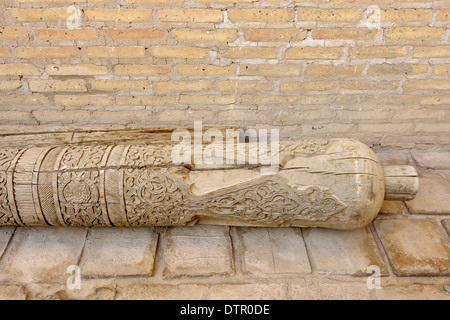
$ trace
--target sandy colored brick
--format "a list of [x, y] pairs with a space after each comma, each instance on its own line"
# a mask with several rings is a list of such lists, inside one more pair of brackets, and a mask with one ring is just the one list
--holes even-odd
[[236, 97], [233, 95], [180, 95], [179, 99], [179, 103], [183, 104], [194, 105], [226, 105], [235, 104], [236, 102]]
[[331, 65], [308, 65], [305, 71], [306, 76], [314, 77], [333, 76], [356, 76], [361, 75], [363, 69], [361, 65], [339, 65], [335, 66]]
[[414, 151], [413, 150], [412, 155], [415, 161], [419, 167], [433, 169], [450, 169], [450, 152], [441, 151], [443, 152], [436, 151], [432, 152]]
[[30, 59], [37, 58], [45, 59], [58, 58], [77, 58], [79, 55], [79, 49], [76, 47], [18, 47], [15, 51], [16, 58]]
[[255, 47], [233, 47], [228, 49], [224, 52], [219, 54], [219, 58], [243, 59], [277, 59], [277, 48]]
[[31, 94], [29, 95], [4, 95], [0, 96], [0, 105], [4, 105], [8, 106], [15, 105], [43, 105], [48, 103], [50, 100], [46, 97], [42, 95], [35, 95]]
[[450, 57], [450, 46], [429, 46], [427, 47], [415, 47], [413, 55], [414, 58], [443, 58]]
[[139, 29], [135, 28], [129, 29], [107, 28], [103, 30], [108, 38], [121, 40], [124, 39], [136, 40], [164, 38], [167, 32], [165, 29], [155, 28]]
[[404, 215], [405, 213], [405, 209], [403, 204], [402, 201], [395, 201], [385, 200], [383, 203], [382, 207], [378, 216], [377, 215], [377, 219], [390, 216], [395, 216]]
[[54, 100], [56, 105], [71, 107], [83, 107], [90, 106], [99, 107], [111, 105], [113, 104], [113, 100], [110, 96], [102, 95], [55, 95]]
[[433, 9], [390, 9], [388, 10], [381, 10], [381, 21], [385, 22], [410, 22], [427, 21], [431, 21], [433, 14]]
[[205, 29], [207, 30], [201, 29], [190, 29], [184, 28], [186, 29], [175, 29], [170, 32], [170, 34], [173, 38], [181, 41], [190, 42], [208, 41], [209, 42], [231, 42], [235, 40], [237, 36], [237, 30], [229, 29], [221, 29], [213, 30]]
[[89, 47], [81, 49], [87, 58], [142, 58], [146, 55], [145, 51], [145, 47], [141, 46], [123, 47], [108, 47], [101, 46], [97, 47]]
[[417, 74], [421, 74], [426, 72], [428, 67], [427, 65], [423, 65], [419, 64], [417, 65], [406, 63], [398, 63], [392, 64], [385, 63], [379, 64], [370, 65], [367, 74], [376, 76], [391, 75], [400, 75], [407, 74], [405, 75]]
[[168, 58], [189, 59], [189, 58], [196, 59], [200, 59], [204, 58], [208, 55], [210, 50], [201, 48], [189, 47], [165, 46], [157, 46], [149, 48], [150, 54], [155, 57], [160, 58]]
[[439, 12], [436, 19], [442, 21], [442, 20], [446, 21], [450, 20], [450, 10], [448, 9], [446, 10], [439, 10]]
[[223, 14], [221, 10], [215, 9], [165, 9], [161, 10], [158, 10], [158, 20], [165, 22], [208, 22], [217, 23], [223, 21]]
[[300, 91], [304, 92], [311, 91], [327, 91], [332, 90], [336, 88], [338, 84], [338, 82], [328, 81], [310, 81], [308, 82], [282, 82], [280, 85], [280, 91]]
[[450, 104], [450, 96], [425, 96], [421, 98], [420, 104], [423, 105], [445, 105]]
[[50, 64], [46, 65], [45, 69], [48, 75], [57, 76], [64, 76], [77, 75], [81, 76], [86, 75], [86, 76], [93, 75], [105, 75], [109, 74], [107, 67], [93, 64]]
[[372, 47], [366, 47], [354, 48], [350, 49], [349, 54], [350, 58], [355, 59], [380, 58], [396, 58], [406, 56], [408, 52], [408, 46], [374, 46]]
[[400, 81], [369, 81], [359, 80], [356, 80], [352, 81], [342, 81], [341, 84], [341, 89], [356, 90], [393, 90], [398, 88], [399, 82]]
[[273, 86], [272, 82], [268, 81], [241, 80], [221, 80], [216, 82], [216, 86], [217, 90], [222, 91], [234, 91], [238, 92], [255, 91], [268, 91], [272, 90]]
[[5, 121], [13, 123], [20, 122], [30, 122], [32, 121], [30, 112], [19, 111], [15, 111], [1, 110], [0, 113], [0, 121]]
[[208, 226], [183, 227], [172, 228], [167, 230], [166, 239], [166, 244], [164, 260], [164, 277], [171, 278], [185, 276], [200, 276], [223, 275], [229, 275], [233, 273], [233, 264], [231, 240], [228, 234], [228, 227], [220, 226]]
[[240, 65], [240, 76], [258, 76], [277, 77], [300, 76], [302, 67], [298, 65], [281, 64], [275, 65], [258, 64], [256, 65], [252, 64]]
[[409, 80], [405, 82], [403, 86], [404, 90], [450, 90], [450, 80]]
[[7, 48], [2, 46], [0, 46], [0, 57], [5, 57], [9, 56], [9, 52]]
[[211, 65], [198, 66], [196, 65], [177, 65], [176, 68], [178, 74], [181, 75], [205, 76], [215, 76], [232, 75], [234, 74], [234, 70], [232, 65], [222, 67]]
[[316, 270], [321, 274], [332, 274], [362, 276], [368, 273], [367, 268], [372, 265], [378, 266], [383, 274], [387, 274], [387, 268], [373, 236], [368, 228], [364, 228], [355, 230], [348, 231], [321, 229], [304, 229], [305, 242]]
[[53, 80], [33, 80], [29, 79], [28, 82], [29, 87], [32, 92], [60, 92], [58, 91], [65, 92], [83, 92], [87, 91], [86, 85], [84, 80], [69, 80], [65, 81]]
[[65, 284], [68, 276], [66, 272], [67, 268], [71, 265], [76, 265], [84, 245], [86, 234], [86, 229], [82, 228], [44, 228], [37, 227], [33, 228], [18, 228], [15, 233], [9, 249], [3, 257], [0, 263], [1, 270], [0, 277], [0, 281], [21, 282], [29, 283], [38, 282], [55, 282]]
[[412, 200], [405, 202], [410, 212], [414, 214], [441, 214], [445, 213], [450, 214], [450, 182], [441, 172], [425, 171], [419, 171], [419, 190], [415, 198]]
[[92, 119], [90, 120], [100, 123], [116, 123], [122, 121], [138, 122], [142, 122], [147, 123], [145, 122], [153, 121], [153, 112], [150, 110], [124, 110], [122, 111], [94, 111], [92, 114]]
[[55, 110], [36, 110], [31, 113], [33, 113], [33, 117], [41, 123], [48, 123], [55, 122], [60, 123], [69, 122], [67, 123], [74, 122], [84, 122], [90, 120], [90, 112], [85, 110], [69, 110], [65, 111]]
[[448, 237], [441, 225], [433, 219], [414, 219], [391, 220], [379, 220], [374, 223], [378, 234], [382, 242], [391, 264], [396, 275], [404, 276], [411, 275], [448, 275], [450, 268], [450, 242]]
[[228, 16], [231, 22], [236, 22], [240, 21], [257, 22], [294, 22], [295, 13], [293, 9], [228, 9]]
[[25, 28], [21, 27], [6, 26], [4, 27], [0, 27], [0, 40], [17, 40], [21, 38], [26, 38], [28, 37], [28, 33]]
[[67, 40], [90, 39], [97, 39], [99, 35], [98, 36], [98, 31], [92, 28], [80, 29], [61, 29], [39, 28], [33, 28], [33, 33], [41, 40], [47, 40], [45, 41], [54, 40]]
[[374, 38], [376, 34], [376, 29], [360, 28], [320, 28], [312, 30], [312, 35], [313, 39], [365, 39], [365, 40]]
[[84, 11], [85, 15], [89, 21], [112, 22], [146, 22], [151, 21], [151, 16], [152, 10], [136, 9], [102, 9], [99, 8], [95, 9], [88, 9]]
[[441, 64], [439, 65], [434, 65], [433, 68], [433, 74], [438, 75], [450, 75], [450, 64]]
[[300, 229], [284, 228], [239, 228], [238, 232], [240, 240], [240, 248], [242, 264], [243, 273], [260, 274], [307, 274], [311, 272], [309, 261], [305, 246]]
[[122, 95], [116, 96], [116, 105], [148, 106], [155, 106], [176, 105], [176, 96], [159, 95], [161, 96], [149, 95], [128, 96]]
[[241, 105], [268, 105], [273, 106], [271, 105], [280, 106], [278, 105], [287, 106], [292, 106], [297, 105], [298, 100], [298, 96], [287, 96], [269, 95], [265, 94], [263, 95], [259, 95], [243, 94], [241, 97]]
[[244, 30], [244, 35], [245, 39], [249, 41], [266, 42], [282, 42], [301, 41], [305, 39], [307, 34], [307, 29], [275, 29], [265, 28], [263, 29], [248, 29]]
[[298, 59], [322, 59], [331, 60], [340, 58], [342, 52], [342, 48], [326, 47], [303, 47], [301, 48], [288, 48], [285, 53], [285, 59], [289, 59], [293, 60]]
[[89, 82], [91, 90], [106, 91], [145, 91], [149, 89], [149, 82], [146, 80], [102, 80], [90, 80]]
[[439, 28], [417, 27], [395, 27], [387, 30], [386, 37], [390, 39], [395, 39], [399, 40], [403, 39], [412, 40], [435, 39], [439, 38], [444, 33], [445, 29], [443, 28]]
[[169, 65], [116, 65], [114, 68], [114, 74], [118, 75], [141, 76], [162, 76], [166, 75], [168, 76], [172, 74], [172, 67]]
[[57, 8], [35, 9], [30, 9], [8, 8], [7, 10], [9, 15], [13, 17], [17, 22], [27, 22], [50, 21], [66, 21], [70, 17], [72, 13], [67, 12], [67, 8]]
[[0, 80], [0, 91], [7, 91], [19, 89], [21, 86], [22, 88], [22, 84], [20, 80]]
[[303, 8], [297, 10], [298, 20], [299, 22], [304, 21], [315, 21], [338, 22], [355, 22], [360, 21], [363, 15], [363, 10], [343, 9], [320, 9], [316, 8], [308, 9], [301, 9]]
[[108, 228], [101, 229], [93, 229], [89, 231], [87, 238], [83, 256], [80, 262], [80, 267], [84, 276], [89, 277], [135, 276], [140, 275], [152, 276], [157, 244], [158, 240], [158, 235], [151, 228], [137, 228], [139, 229], [123, 228], [116, 229]]
[[195, 80], [193, 81], [163, 81], [154, 83], [154, 87], [155, 91], [160, 92], [170, 92], [191, 91], [197, 91], [195, 92], [205, 91], [209, 90], [212, 86], [212, 81], [206, 80]]

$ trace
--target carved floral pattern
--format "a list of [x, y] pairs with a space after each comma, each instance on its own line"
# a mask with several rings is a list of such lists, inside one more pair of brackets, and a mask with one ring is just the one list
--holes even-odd
[[9, 204], [7, 186], [7, 171], [11, 165], [12, 161], [16, 157], [20, 150], [7, 148], [5, 149], [0, 149], [0, 225], [14, 225], [16, 224]]

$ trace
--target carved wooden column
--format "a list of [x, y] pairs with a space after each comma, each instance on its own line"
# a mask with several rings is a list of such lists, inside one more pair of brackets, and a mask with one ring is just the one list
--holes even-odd
[[172, 145], [117, 144], [89, 145], [62, 145], [22, 148], [0, 148], [0, 225], [35, 226], [39, 225], [64, 226], [159, 226], [192, 225], [198, 223], [255, 226], [291, 226], [351, 229], [362, 227], [370, 223], [379, 212], [387, 190], [386, 199], [411, 199], [418, 190], [417, 175], [413, 167], [395, 167], [385, 168], [386, 176], [378, 159], [370, 148], [354, 140], [337, 139], [333, 140], [312, 140], [280, 143], [278, 172], [272, 175], [261, 175], [259, 166], [239, 165], [175, 165], [172, 160]]

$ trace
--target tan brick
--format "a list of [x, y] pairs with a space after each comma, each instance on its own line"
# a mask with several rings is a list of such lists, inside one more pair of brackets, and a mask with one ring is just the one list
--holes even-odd
[[400, 81], [363, 81], [356, 80], [354, 81], [342, 81], [341, 84], [341, 89], [358, 90], [393, 90], [398, 88], [399, 82]]
[[258, 65], [253, 65], [247, 64], [249, 65], [240, 65], [240, 75], [249, 76], [261, 76], [276, 77], [297, 76], [301, 76], [301, 66], [297, 65], [277, 64], [279, 65], [266, 65], [262, 64]]
[[295, 14], [293, 9], [228, 9], [228, 16], [230, 21], [234, 22], [239, 21], [262, 22], [293, 22]]
[[378, 76], [399, 74], [397, 75], [406, 74], [416, 74], [425, 73], [427, 70], [427, 65], [414, 65], [406, 63], [387, 64], [386, 63], [382, 64], [370, 65], [368, 71], [367, 75], [378, 75]]
[[450, 57], [450, 46], [431, 46], [427, 47], [415, 47], [413, 57], [416, 58], [441, 58]]
[[217, 90], [222, 91], [238, 91], [242, 92], [251, 91], [268, 91], [272, 90], [273, 86], [272, 82], [268, 81], [244, 80], [222, 80], [216, 82], [216, 86]]
[[285, 53], [285, 59], [336, 59], [340, 58], [342, 52], [342, 48], [326, 47], [302, 47], [300, 48], [288, 48]]
[[49, 101], [47, 97], [40, 95], [31, 95], [27, 94], [29, 95], [4, 95], [0, 96], [0, 105], [5, 105], [9, 106], [14, 105], [40, 105], [47, 104]]
[[38, 28], [33, 28], [34, 34], [41, 40], [67, 40], [90, 39], [98, 39], [98, 32], [94, 29], [90, 28], [82, 29], [60, 29]]
[[276, 42], [281, 41], [279, 42], [301, 41], [306, 39], [307, 31], [306, 29], [248, 29], [244, 30], [244, 38], [249, 41], [268, 42]]
[[406, 56], [408, 52], [408, 46], [376, 46], [372, 47], [351, 48], [349, 54], [351, 58], [355, 59], [374, 58], [394, 58]]
[[41, 123], [58, 122], [68, 122], [89, 121], [90, 117], [90, 112], [85, 110], [59, 111], [61, 110], [37, 110], [32, 112], [35, 119]]
[[85, 54], [87, 58], [136, 58], [145, 57], [145, 47], [141, 46], [127, 47], [102, 47], [88, 47], [82, 49], [83, 53]]
[[223, 15], [221, 10], [213, 9], [165, 9], [161, 10], [158, 10], [158, 20], [166, 22], [208, 22], [217, 23], [223, 21]]
[[143, 76], [155, 76], [172, 75], [172, 67], [169, 65], [116, 65], [114, 68], [114, 73], [117, 75]]
[[280, 91], [293, 91], [297, 92], [298, 91], [327, 91], [335, 89], [337, 86], [338, 82], [328, 81], [313, 81], [309, 82], [282, 82], [280, 85]]
[[176, 68], [179, 75], [184, 75], [207, 76], [213, 76], [230, 75], [234, 75], [233, 65], [226, 66], [222, 67], [211, 65], [202, 66], [194, 65], [178, 65]]
[[450, 64], [442, 64], [440, 65], [434, 65], [433, 68], [433, 74], [438, 75], [450, 75]]
[[422, 105], [445, 105], [449, 104], [450, 106], [450, 96], [424, 96], [426, 97], [422, 97], [420, 103]]
[[133, 80], [135, 81], [129, 80], [90, 80], [89, 82], [92, 90], [107, 91], [145, 91], [149, 89], [149, 82], [146, 80]]
[[15, 54], [17, 58], [29, 59], [36, 58], [48, 59], [51, 58], [77, 58], [79, 55], [79, 51], [77, 47], [17, 47]]
[[[334, 100], [334, 95], [301, 95], [300, 98], [300, 104], [305, 105], [330, 105]], [[326, 116], [322, 116], [322, 120], [326, 118]]]
[[33, 65], [25, 64], [0, 64], [0, 76], [17, 75], [36, 76], [41, 75], [41, 72], [39, 68]]
[[[129, 3], [180, 3], [184, 1], [185, 0], [125, 0]], [[100, 1], [105, 1], [103, 0], [97, 0]]]
[[381, 21], [405, 22], [414, 22], [427, 20], [431, 20], [433, 16], [433, 9], [390, 9], [388, 10], [381, 10]]
[[66, 21], [70, 17], [72, 13], [67, 12], [67, 8], [57, 8], [35, 9], [28, 9], [8, 8], [7, 10], [9, 15], [13, 17], [16, 21], [21, 22], [27, 22], [50, 21]]
[[192, 81], [169, 81], [155, 82], [154, 87], [155, 91], [160, 92], [170, 92], [191, 91], [196, 91], [196, 92], [209, 90], [212, 86], [212, 81], [206, 80], [196, 80]]
[[436, 19], [441, 21], [443, 20], [447, 21], [450, 20], [450, 10], [439, 10], [439, 12]]
[[268, 94], [262, 95], [257, 95], [243, 94], [241, 97], [241, 105], [263, 105], [280, 106], [278, 105], [287, 106], [292, 106], [297, 105], [298, 97], [296, 96], [286, 96], [266, 95]]
[[93, 64], [63, 64], [65, 65], [57, 64], [49, 64], [51, 65], [46, 65], [45, 69], [48, 75], [58, 76], [75, 75], [107, 75], [108, 71], [106, 66], [101, 66]]
[[237, 36], [237, 30], [222, 29], [218, 30], [205, 30], [179, 29], [174, 29], [170, 33], [172, 37], [178, 40], [189, 42], [205, 41], [224, 42], [231, 42], [235, 40]]
[[0, 110], [0, 121], [17, 122], [24, 122], [31, 121], [31, 117], [30, 113], [21, 111], [10, 111]]
[[404, 90], [450, 90], [450, 80], [409, 80], [405, 82], [404, 87], [403, 85]]
[[416, 109], [398, 110], [394, 110], [391, 115], [391, 119], [394, 120], [409, 120], [430, 119], [441, 119], [446, 117], [447, 111], [445, 110], [433, 110], [431, 113], [430, 110], [423, 108], [425, 109]]
[[227, 105], [234, 104], [236, 103], [236, 99], [234, 95], [180, 95], [179, 102], [179, 103], [183, 104], [196, 105]]
[[165, 29], [150, 28], [146, 29], [135, 29], [137, 28], [127, 29], [107, 28], [103, 30], [107, 36], [112, 39], [127, 39], [134, 40], [151, 39], [164, 38], [167, 33]]
[[254, 47], [233, 47], [228, 49], [223, 53], [219, 53], [219, 58], [243, 59], [273, 59], [277, 58], [277, 48]]
[[112, 98], [110, 96], [96, 95], [56, 95], [54, 98], [56, 104], [61, 106], [80, 107], [92, 106], [99, 107], [111, 105], [113, 104]]
[[0, 46], [0, 57], [5, 57], [9, 56], [9, 52], [6, 47]]
[[85, 14], [89, 21], [96, 21], [109, 22], [107, 21], [116, 22], [146, 22], [151, 21], [151, 10], [131, 9], [86, 9]]
[[210, 50], [206, 49], [191, 47], [164, 46], [157, 46], [149, 48], [150, 54], [156, 57], [161, 58], [178, 58], [180, 59], [197, 58], [199, 59], [204, 58], [208, 55]]
[[358, 10], [346, 9], [318, 9], [315, 8], [311, 9], [298, 9], [298, 21], [316, 21], [339, 22], [356, 22], [361, 20], [363, 15], [363, 11]]
[[20, 80], [0, 80], [0, 91], [6, 91], [15, 90], [23, 86]]
[[360, 28], [321, 28], [313, 30], [312, 35], [313, 39], [356, 39], [373, 39], [376, 34], [376, 29]]
[[140, 96], [142, 95], [136, 96], [128, 96], [120, 95], [116, 97], [116, 104], [119, 105], [143, 106], [155, 106], [176, 105], [176, 96], [165, 96], [167, 95], [159, 96]]
[[138, 121], [144, 122], [153, 121], [153, 115], [151, 110], [127, 110], [125, 111], [97, 111], [93, 112], [91, 121], [95, 121], [103, 123], [108, 123], [127, 122], [140, 122]]
[[28, 34], [25, 28], [21, 27], [17, 27], [8, 26], [4, 27], [0, 27], [0, 40], [17, 40], [21, 38], [27, 38]]
[[399, 40], [403, 39], [412, 40], [435, 39], [439, 38], [443, 34], [445, 30], [444, 28], [439, 28], [417, 27], [395, 27], [387, 30], [386, 37], [390, 39], [395, 39]]
[[76, 92], [82, 92], [87, 91], [86, 85], [84, 80], [69, 80], [65, 81], [51, 80], [32, 80], [28, 80], [29, 87], [32, 92], [55, 92], [59, 91]]
[[306, 76], [316, 77], [329, 76], [354, 76], [361, 75], [362, 71], [362, 66], [358, 65], [339, 65], [335, 66], [331, 65], [308, 65], [305, 72]]

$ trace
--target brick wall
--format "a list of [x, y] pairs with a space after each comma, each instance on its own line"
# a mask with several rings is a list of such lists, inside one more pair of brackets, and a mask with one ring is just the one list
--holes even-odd
[[[1, 0], [0, 8], [0, 124], [5, 125], [153, 125], [192, 125], [194, 120], [202, 120], [205, 125], [230, 124], [246, 127], [280, 128], [282, 138], [351, 137], [373, 146], [415, 148], [450, 148], [450, 52], [449, 29], [450, 13], [448, 1], [339, 0], [299, 2], [268, 0], [216, 0], [211, 2], [199, 0]], [[66, 10], [71, 5], [77, 6], [81, 19], [78, 27], [75, 10]]]

